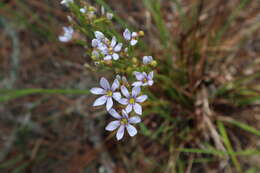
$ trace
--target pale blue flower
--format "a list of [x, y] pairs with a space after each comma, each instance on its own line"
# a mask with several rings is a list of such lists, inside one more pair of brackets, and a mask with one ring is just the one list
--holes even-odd
[[148, 98], [147, 95], [140, 95], [139, 97], [140, 91], [141, 93], [141, 88], [139, 87], [133, 87], [131, 93], [129, 93], [128, 89], [123, 85], [121, 86], [121, 90], [122, 94], [127, 98], [121, 98], [119, 101], [120, 104], [127, 105], [126, 107], [126, 111], [129, 112], [131, 112], [133, 109], [137, 114], [141, 115], [142, 113], [142, 106], [138, 103], [141, 103], [145, 101]]
[[119, 101], [121, 99], [121, 95], [120, 92], [116, 92], [116, 89], [119, 88], [119, 82], [116, 78], [114, 81], [111, 87], [110, 86], [110, 85], [106, 78], [102, 77], [100, 81], [101, 88], [93, 88], [89, 91], [93, 94], [100, 95], [104, 95], [95, 100], [93, 106], [100, 106], [104, 104], [106, 104], [106, 108], [108, 112], [112, 107], [113, 105], [113, 99], [116, 99], [114, 100]]
[[147, 75], [147, 73], [143, 72], [134, 72], [134, 74], [136, 77], [136, 79], [139, 80], [135, 82], [131, 85], [136, 87], [139, 86], [152, 86], [154, 82], [153, 79], [154, 74], [153, 71], [151, 72]]
[[118, 129], [116, 135], [117, 140], [121, 140], [123, 138], [125, 129], [126, 128], [128, 133], [131, 137], [135, 136], [137, 133], [137, 132], [136, 128], [132, 125], [130, 124], [136, 124], [141, 122], [141, 120], [139, 116], [134, 116], [129, 118], [128, 114], [129, 112], [125, 110], [122, 110], [122, 116], [114, 109], [112, 108], [109, 112], [110, 115], [117, 119], [117, 120], [111, 122], [107, 125], [105, 129], [108, 131], [113, 131], [116, 129]]
[[63, 27], [64, 34], [60, 36], [59, 35], [59, 40], [62, 42], [67, 42], [71, 40], [74, 32], [74, 29], [70, 26], [68, 27]]
[[137, 44], [138, 43], [137, 36], [138, 36], [137, 32], [132, 32], [132, 34], [129, 30], [129, 29], [126, 28], [124, 32], [123, 33], [123, 38], [124, 36], [125, 40], [130, 41], [130, 45], [133, 46]]

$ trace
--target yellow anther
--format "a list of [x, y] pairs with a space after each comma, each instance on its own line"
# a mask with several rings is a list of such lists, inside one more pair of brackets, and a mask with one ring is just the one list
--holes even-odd
[[126, 118], [122, 118], [120, 122], [122, 122], [120, 123], [125, 125], [128, 124], [128, 120]]
[[112, 91], [108, 90], [110, 91], [107, 91], [107, 96], [111, 96], [110, 97], [113, 95]]
[[134, 104], [135, 103], [135, 99], [134, 98], [130, 98], [129, 101], [130, 104]]
[[156, 67], [157, 65], [157, 61], [153, 60], [150, 64], [152, 65], [150, 66]]

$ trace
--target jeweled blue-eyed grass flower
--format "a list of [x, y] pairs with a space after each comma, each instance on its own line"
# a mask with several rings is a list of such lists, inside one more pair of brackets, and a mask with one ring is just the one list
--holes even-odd
[[128, 114], [129, 112], [125, 110], [122, 110], [122, 117], [115, 109], [111, 108], [109, 112], [110, 115], [117, 119], [117, 120], [111, 122], [107, 125], [105, 129], [108, 131], [113, 131], [118, 128], [116, 135], [117, 140], [121, 140], [123, 138], [125, 129], [126, 128], [128, 133], [131, 137], [135, 136], [137, 133], [137, 132], [136, 128], [132, 125], [130, 124], [136, 124], [141, 122], [141, 120], [139, 116], [134, 116], [129, 118]]
[[73, 0], [63, 0], [59, 3], [68, 7], [69, 5], [69, 3], [73, 3], [75, 1]]
[[135, 74], [136, 78], [138, 81], [135, 82], [131, 85], [136, 87], [139, 86], [152, 86], [154, 82], [153, 79], [153, 75], [154, 75], [153, 71], [151, 72], [147, 75], [147, 73], [145, 72], [134, 72], [134, 76]]
[[132, 34], [129, 30], [129, 29], [126, 28], [124, 32], [123, 33], [123, 38], [124, 36], [125, 40], [130, 41], [130, 45], [133, 46], [137, 44], [138, 42], [137, 38], [138, 36], [137, 32], [132, 32]]
[[93, 106], [100, 106], [106, 103], [106, 110], [108, 111], [112, 108], [113, 104], [113, 99], [116, 99], [114, 100], [119, 101], [121, 99], [121, 95], [120, 92], [116, 92], [116, 89], [118, 89], [120, 84], [119, 83], [119, 82], [116, 78], [114, 81], [111, 87], [110, 86], [110, 85], [106, 78], [102, 77], [100, 81], [100, 84], [101, 88], [93, 88], [89, 91], [93, 94], [100, 95], [104, 95], [95, 100]]
[[131, 112], [133, 108], [133, 110], [138, 114], [141, 115], [142, 113], [142, 106], [138, 103], [141, 103], [145, 101], [148, 98], [147, 95], [140, 95], [139, 97], [140, 91], [141, 93], [141, 88], [139, 87], [133, 87], [131, 93], [129, 93], [128, 89], [123, 85], [122, 87], [121, 85], [121, 90], [122, 94], [127, 98], [121, 98], [118, 102], [124, 105], [127, 105], [125, 109], [126, 109], [127, 112]]
[[105, 55], [104, 60], [110, 60], [112, 59], [117, 60], [119, 59], [119, 55], [118, 52], [120, 52], [122, 48], [123, 44], [121, 43], [117, 43], [116, 37], [114, 35], [113, 37], [109, 46], [108, 45], [108, 50], [106, 56]]
[[60, 36], [59, 35], [59, 40], [62, 42], [67, 42], [71, 40], [74, 32], [74, 29], [70, 26], [68, 27], [63, 27], [64, 34]]
[[145, 65], [149, 64], [153, 61], [153, 57], [151, 56], [144, 56], [143, 59], [143, 64]]

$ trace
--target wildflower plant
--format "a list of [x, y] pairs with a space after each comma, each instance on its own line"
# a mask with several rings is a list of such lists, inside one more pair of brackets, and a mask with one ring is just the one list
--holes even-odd
[[[113, 13], [105, 12], [104, 7], [101, 7], [99, 12], [98, 8], [92, 6], [82, 1], [72, 2], [74, 1], [62, 1], [61, 5], [65, 5], [73, 13], [69, 19], [71, 26], [69, 26], [70, 30], [64, 28], [65, 33], [59, 37], [59, 40], [63, 42], [74, 41], [82, 45], [87, 48], [87, 55], [92, 58], [92, 63], [86, 64], [84, 65], [93, 71], [106, 70], [111, 72], [113, 79], [112, 85], [105, 77], [101, 77], [100, 82], [100, 87], [95, 87], [90, 90], [91, 94], [100, 96], [94, 101], [93, 106], [98, 107], [103, 107], [113, 117], [118, 120], [113, 121], [108, 124], [105, 129], [108, 131], [113, 131], [118, 128], [116, 135], [117, 140], [121, 140], [123, 138], [125, 129], [127, 129], [128, 133], [131, 137], [137, 135], [137, 129], [131, 124], [137, 124], [141, 122], [141, 118], [143, 111], [143, 104], [149, 99], [145, 91], [154, 84], [154, 69], [156, 62], [153, 57], [148, 55], [137, 58], [135, 54], [134, 48], [137, 47], [140, 39], [144, 35], [144, 31], [131, 31], [127, 28], [123, 28], [119, 31], [114, 29], [113, 24]], [[73, 34], [81, 35], [81, 39], [73, 40]]]

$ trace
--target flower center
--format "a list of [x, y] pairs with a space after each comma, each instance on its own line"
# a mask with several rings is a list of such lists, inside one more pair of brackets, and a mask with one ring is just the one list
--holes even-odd
[[111, 97], [113, 95], [112, 91], [108, 90], [110, 91], [107, 91], [107, 95]]
[[120, 123], [125, 125], [128, 124], [128, 120], [126, 118], [122, 118], [120, 122], [122, 122]]
[[145, 83], [148, 81], [145, 77], [143, 80], [144, 84]]
[[129, 101], [130, 104], [134, 104], [135, 103], [135, 99], [134, 98], [130, 98]]

